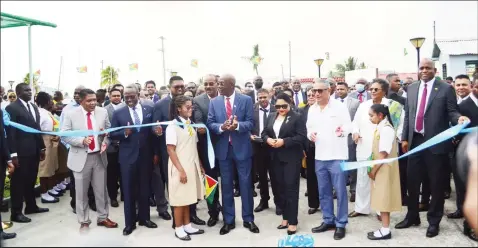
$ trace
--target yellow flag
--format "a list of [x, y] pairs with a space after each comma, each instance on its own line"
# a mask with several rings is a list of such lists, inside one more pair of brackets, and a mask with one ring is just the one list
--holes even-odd
[[196, 59], [192, 59], [191, 62], [191, 66], [197, 68], [198, 68], [198, 60]]

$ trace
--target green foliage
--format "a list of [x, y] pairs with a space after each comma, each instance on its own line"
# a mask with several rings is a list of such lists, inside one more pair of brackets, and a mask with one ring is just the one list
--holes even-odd
[[[4, 199], [10, 197], [10, 178], [8, 177], [5, 178], [4, 193]], [[36, 181], [36, 186], [40, 184], [39, 179], [38, 177]]]
[[[41, 90], [40, 89], [38, 85], [38, 77], [34, 75], [33, 78], [33, 86], [36, 93], [37, 93]], [[23, 80], [23, 83], [30, 84], [30, 75], [31, 74], [27, 73]]]
[[358, 59], [351, 56], [348, 56], [350, 57], [346, 60], [345, 60], [343, 64], [336, 64], [335, 72], [329, 72], [329, 77], [345, 77], [345, 71], [352, 71], [358, 69], [365, 69], [366, 67], [365, 63], [363, 62], [362, 61], [359, 65], [358, 63]]
[[119, 77], [119, 69], [115, 69], [114, 67], [110, 66], [107, 67], [101, 71], [101, 86], [102, 88], [106, 88], [115, 84], [119, 83], [118, 79]]

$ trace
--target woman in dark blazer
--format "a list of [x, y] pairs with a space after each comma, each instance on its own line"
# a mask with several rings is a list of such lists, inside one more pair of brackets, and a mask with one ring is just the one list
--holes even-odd
[[268, 118], [267, 124], [262, 133], [262, 140], [268, 144], [271, 158], [271, 171], [274, 175], [275, 185], [277, 185], [279, 193], [277, 202], [279, 208], [283, 209], [283, 218], [282, 223], [276, 228], [281, 229], [287, 229], [288, 234], [291, 235], [296, 233], [298, 221], [297, 218], [298, 212], [299, 190], [301, 162], [303, 155], [303, 145], [306, 138], [306, 129], [305, 124], [300, 115], [291, 110], [292, 103], [291, 98], [286, 94], [282, 93], [277, 96], [275, 105], [276, 113], [271, 113]]

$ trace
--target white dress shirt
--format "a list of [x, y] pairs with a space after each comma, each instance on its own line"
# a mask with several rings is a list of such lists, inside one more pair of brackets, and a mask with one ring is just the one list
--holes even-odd
[[463, 97], [463, 98], [457, 95], [457, 104], [459, 104], [463, 101], [467, 99], [472, 93], [471, 93], [467, 96]]
[[274, 122], [273, 126], [273, 130], [276, 136], [276, 138], [279, 138], [280, 129], [283, 123], [285, 118], [283, 119], [276, 118], [276, 120]]
[[[92, 125], [92, 130], [97, 131], [99, 131], [95, 116], [95, 112], [93, 111], [92, 110], [90, 117]], [[100, 146], [98, 138], [98, 135], [94, 135], [95, 148], [94, 150], [90, 150], [88, 147], [88, 153], [92, 153], [100, 151]], [[85, 122], [85, 126], [87, 130], [88, 128], [88, 115], [87, 117], [88, 112], [82, 107], [81, 107], [84, 116]]]
[[338, 101], [346, 105], [347, 107], [347, 103], [348, 97], [347, 95], [344, 99], [339, 98], [341, 97], [337, 98]]
[[[143, 116], [142, 108], [141, 104], [137, 103], [135, 110], [138, 115], [140, 123], [138, 124], [142, 124]], [[134, 125], [136, 124], [135, 121], [134, 112], [132, 108], [128, 106], [129, 111], [131, 118], [133, 122], [129, 124]]]
[[[261, 136], [262, 132], [264, 128], [264, 123], [265, 125], [263, 118], [264, 112], [262, 107], [260, 107], [259, 110], [259, 132], [258, 136]], [[270, 113], [270, 104], [268, 104], [268, 105], [265, 109], [267, 110], [266, 115], [268, 117]]]
[[[379, 134], [380, 138], [379, 143], [379, 152], [385, 152], [390, 155], [391, 152], [393, 147], [394, 142], [396, 142], [395, 135], [395, 131], [392, 127], [385, 125], [385, 124], [389, 123], [387, 119], [384, 119], [379, 123], [377, 127]], [[394, 154], [397, 155], [399, 154]]]
[[[419, 88], [417, 102], [416, 115], [415, 122], [418, 118], [419, 110], [420, 110], [421, 102], [422, 97], [425, 83], [422, 79]], [[426, 107], [430, 96], [433, 89], [434, 81], [435, 83], [435, 78], [434, 78], [428, 82], [427, 83], [427, 93], [425, 105], [425, 110], [424, 115], [426, 112]], [[423, 125], [423, 129], [420, 131], [418, 131], [416, 127], [416, 122], [415, 125], [415, 132], [424, 134], [425, 132], [425, 125]]]
[[43, 108], [39, 108], [40, 120], [40, 125], [41, 131], [49, 131], [49, 132], [53, 131], [54, 124], [51, 113], [45, 109]]
[[[330, 98], [327, 106], [322, 110], [318, 104], [318, 103], [310, 106], [308, 113], [308, 117], [306, 125], [307, 129], [307, 136], [310, 141], [311, 133], [316, 133], [317, 141], [316, 139], [315, 146], [316, 152], [315, 159], [324, 161], [331, 160], [348, 160], [348, 139], [347, 137], [351, 129], [351, 124], [350, 115], [346, 106], [336, 99]], [[341, 127], [343, 131], [343, 137], [337, 137], [335, 131], [338, 127]]]
[[30, 107], [30, 110], [32, 114], [33, 118], [35, 121], [36, 123], [36, 113], [34, 107], [33, 109], [33, 105], [29, 102], [28, 103], [19, 98], [21, 102], [25, 107], [27, 110], [28, 112], [29, 107], [28, 109], [27, 103]]
[[[177, 136], [176, 129], [174, 128], [167, 128], [165, 133], [166, 137], [165, 137], [167, 146], [168, 145], [177, 145]], [[172, 120], [174, 121], [170, 121], [170, 125], [176, 125], [176, 123], [180, 123], [176, 120]], [[181, 122], [185, 124], [187, 121], [187, 120], [180, 116], [179, 117], [181, 121]], [[185, 129], [187, 129], [187, 126], [185, 125], [183, 126], [181, 126]], [[198, 138], [196, 134], [196, 142], [198, 142]], [[189, 117], [188, 120], [190, 120]]]

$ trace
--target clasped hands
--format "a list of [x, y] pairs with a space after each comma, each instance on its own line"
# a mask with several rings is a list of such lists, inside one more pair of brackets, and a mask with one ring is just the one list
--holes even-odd
[[284, 146], [284, 140], [282, 139], [276, 139], [268, 138], [266, 142], [267, 142], [268, 145], [274, 148], [279, 148], [283, 146]]
[[232, 120], [231, 119], [227, 119], [221, 126], [221, 130], [226, 131], [233, 131], [238, 128], [238, 123], [237, 116], [234, 116]]

